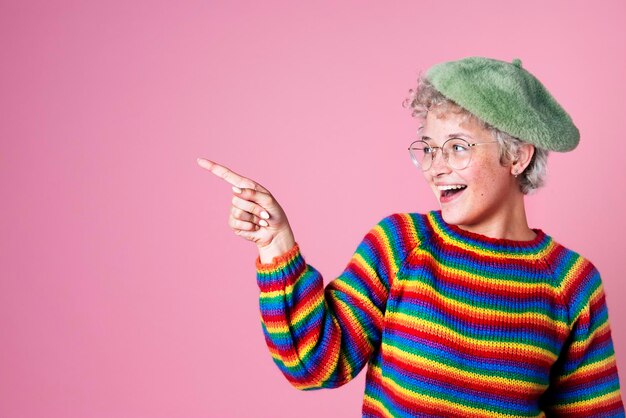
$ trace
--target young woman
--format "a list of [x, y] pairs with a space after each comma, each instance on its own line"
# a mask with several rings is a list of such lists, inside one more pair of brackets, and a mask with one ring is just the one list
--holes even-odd
[[528, 228], [523, 197], [543, 184], [548, 151], [569, 151], [578, 144], [579, 134], [571, 119], [537, 79], [516, 60], [511, 63], [479, 57], [472, 57], [435, 65], [421, 79], [407, 102], [422, 122], [416, 139], [409, 147], [411, 161], [420, 169], [441, 207], [426, 214], [397, 212], [384, 218], [365, 235], [342, 274], [324, 287], [321, 274], [305, 261], [282, 208], [266, 188], [211, 161], [200, 159], [198, 163], [234, 186], [229, 224], [236, 234], [257, 244], [259, 254], [256, 262], [263, 330], [273, 359], [290, 382], [299, 389], [333, 388], [347, 383], [368, 364], [362, 414], [369, 417], [435, 416], [454, 417], [624, 416], [606, 304], [599, 272], [590, 262], [539, 229]]

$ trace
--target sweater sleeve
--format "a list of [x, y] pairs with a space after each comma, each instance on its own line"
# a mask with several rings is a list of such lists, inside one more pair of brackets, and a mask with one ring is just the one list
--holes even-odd
[[620, 393], [620, 388], [605, 296], [599, 272], [589, 261], [574, 253], [570, 253], [567, 263], [571, 268], [563, 285], [564, 297], [568, 312], [570, 334], [564, 345], [560, 356], [552, 369], [551, 384], [546, 396], [548, 403], [549, 416], [568, 417], [624, 417], [624, 408]]
[[391, 283], [402, 261], [404, 244], [397, 227], [402, 215], [390, 215], [382, 220], [368, 232], [358, 246], [344, 271], [324, 288], [322, 275], [312, 266], [306, 263], [297, 244], [285, 254], [274, 258], [270, 264], [262, 264], [258, 256], [256, 261], [257, 281], [260, 291], [260, 306], [262, 327], [266, 342], [275, 363], [293, 386], [303, 390], [338, 387], [346, 383], [359, 373], [380, 343], [385, 308]]

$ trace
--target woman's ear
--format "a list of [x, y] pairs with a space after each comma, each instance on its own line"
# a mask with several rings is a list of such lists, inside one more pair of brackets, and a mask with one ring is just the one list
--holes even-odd
[[534, 154], [535, 148], [533, 144], [525, 143], [520, 146], [518, 150], [517, 157], [513, 162], [511, 166], [511, 171], [513, 175], [517, 175], [523, 172], [530, 163], [531, 159]]

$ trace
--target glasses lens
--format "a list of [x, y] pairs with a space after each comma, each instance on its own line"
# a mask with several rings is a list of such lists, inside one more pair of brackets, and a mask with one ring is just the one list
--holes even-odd
[[429, 168], [432, 161], [432, 154], [433, 150], [429, 147], [427, 143], [423, 141], [414, 141], [409, 148], [410, 155], [413, 162], [417, 167], [423, 170], [427, 170]]
[[443, 152], [448, 156], [448, 163], [451, 168], [459, 170], [466, 168], [469, 164], [471, 156], [471, 148], [468, 142], [459, 138], [451, 138], [443, 145]]

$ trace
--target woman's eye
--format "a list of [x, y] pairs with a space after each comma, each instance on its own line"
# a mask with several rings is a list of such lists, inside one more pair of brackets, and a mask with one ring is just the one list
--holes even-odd
[[433, 148], [427, 147], [423, 148], [424, 155], [425, 154], [431, 154], [433, 152]]
[[454, 152], [462, 152], [467, 151], [467, 147], [464, 146], [460, 144], [453, 144], [452, 148]]

